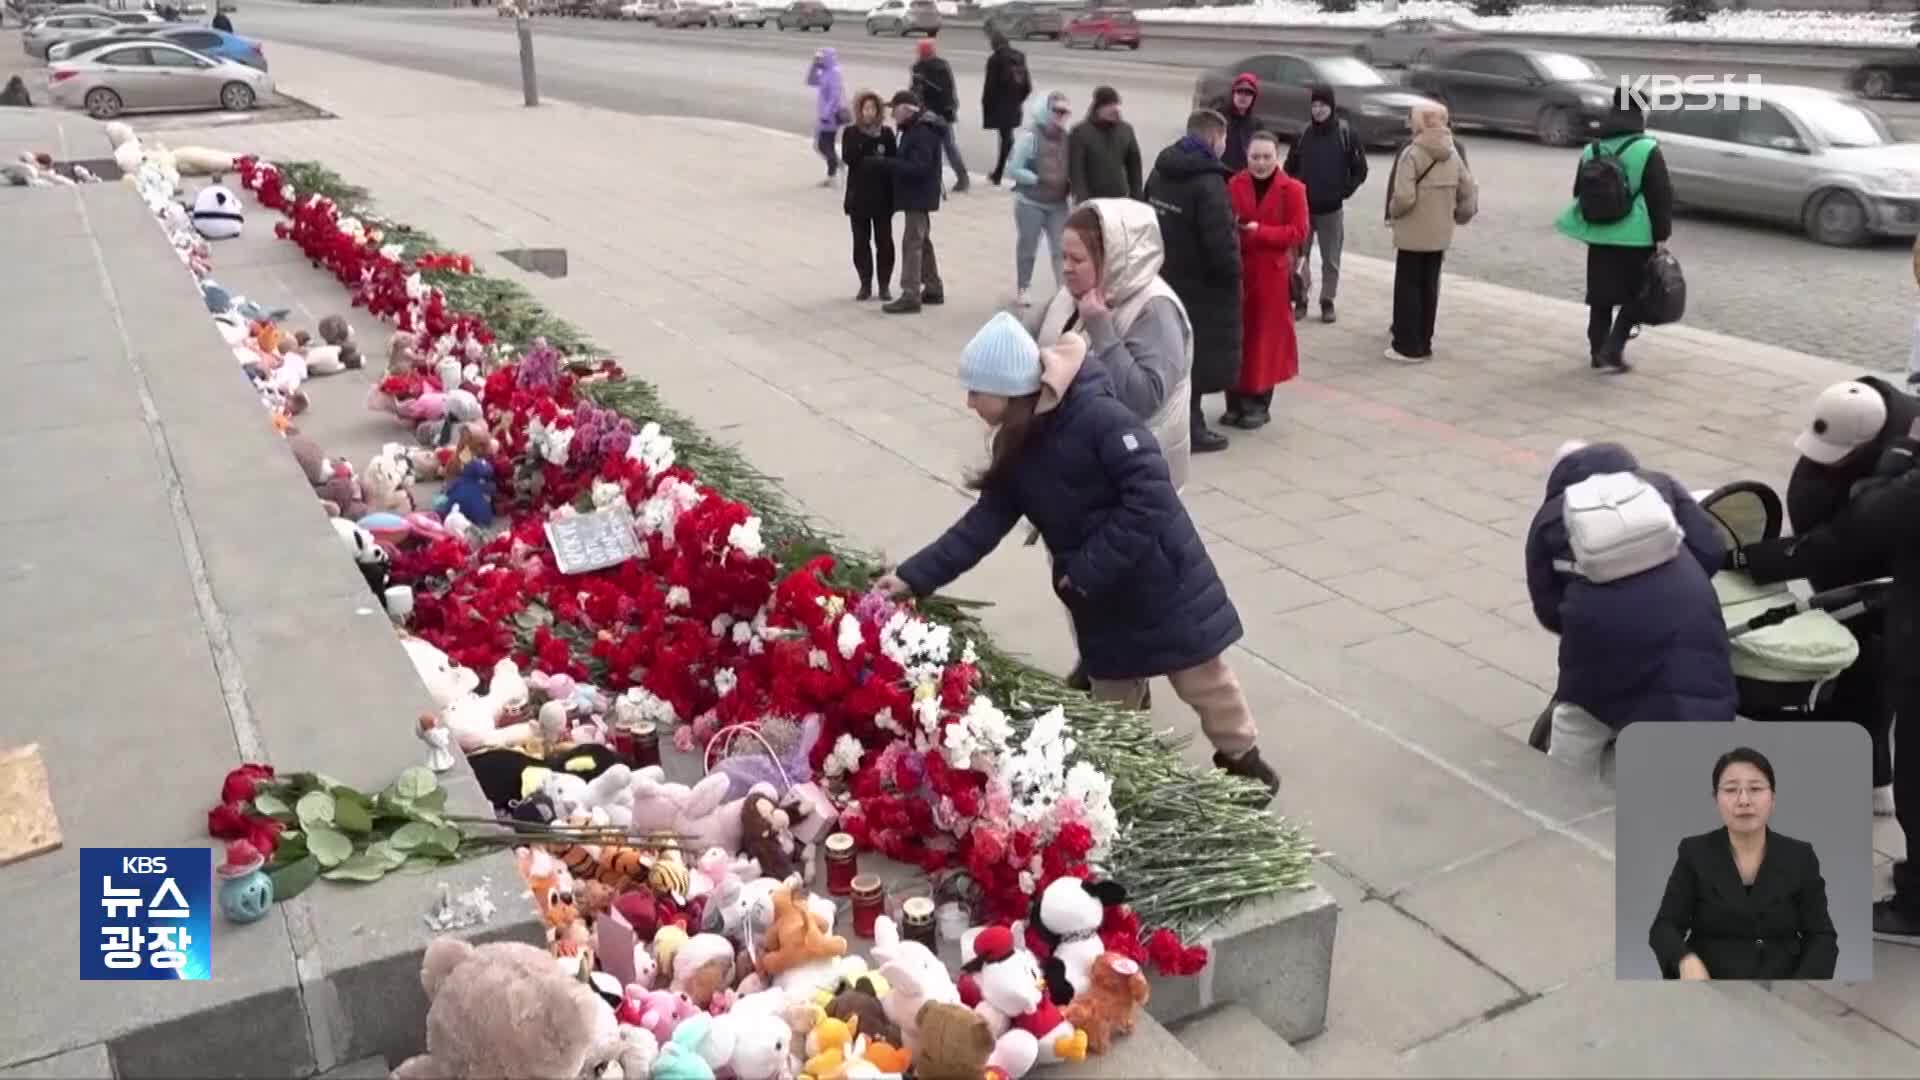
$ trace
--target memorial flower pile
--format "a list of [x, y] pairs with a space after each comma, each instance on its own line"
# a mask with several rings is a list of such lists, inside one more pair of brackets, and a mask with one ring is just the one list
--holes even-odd
[[[809, 767], [841, 797], [841, 825], [864, 848], [968, 883], [981, 921], [1022, 919], [1038, 891], [1060, 876], [1110, 875], [1128, 885], [1133, 903], [1101, 929], [1110, 947], [1169, 972], [1192, 973], [1207, 955], [1182, 941], [1243, 902], [1307, 884], [1313, 849], [1292, 824], [1238, 803], [1239, 781], [1180, 762], [1180, 741], [1151, 728], [1148, 716], [1097, 703], [997, 651], [961, 605], [945, 600], [900, 605], [866, 589], [878, 566], [788, 509], [774, 484], [660, 405], [652, 391], [508, 284], [474, 273], [471, 259], [438, 251], [430, 239], [367, 214], [355, 193], [319, 169], [239, 159], [235, 170], [259, 202], [286, 215], [275, 229], [342, 282], [357, 304], [415, 336], [422, 357], [461, 357], [491, 433], [500, 525], [491, 537], [441, 539], [397, 554], [392, 579], [415, 590], [411, 628], [460, 665], [485, 674], [501, 659], [601, 688], [626, 712], [662, 723], [683, 748], [703, 747], [724, 728], [817, 720]], [[602, 570], [564, 574], [547, 537], [550, 522], [616, 507], [631, 518], [641, 554]], [[393, 385], [395, 397], [426, 389]]]

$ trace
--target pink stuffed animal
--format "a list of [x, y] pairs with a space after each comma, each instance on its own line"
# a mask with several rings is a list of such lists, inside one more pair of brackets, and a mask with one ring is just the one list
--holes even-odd
[[621, 1021], [646, 1030], [663, 1044], [670, 1040], [674, 1030], [680, 1022], [701, 1012], [687, 995], [671, 991], [661, 990], [636, 993], [636, 988], [629, 987], [618, 1017]]

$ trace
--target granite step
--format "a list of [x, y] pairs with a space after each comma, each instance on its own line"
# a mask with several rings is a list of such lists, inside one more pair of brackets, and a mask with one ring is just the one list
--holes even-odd
[[1227, 1075], [1217, 1071], [1152, 1016], [1142, 1011], [1136, 1013], [1136, 1027], [1131, 1035], [1119, 1037], [1108, 1054], [1089, 1057], [1083, 1062], [1056, 1065], [1034, 1070], [1034, 1075], [1062, 1080], [1213, 1080]]
[[1181, 1021], [1170, 1029], [1178, 1040], [1221, 1077], [1254, 1080], [1262, 1078], [1306, 1077], [1314, 1074], [1311, 1065], [1302, 1055], [1244, 1006], [1229, 1004]]

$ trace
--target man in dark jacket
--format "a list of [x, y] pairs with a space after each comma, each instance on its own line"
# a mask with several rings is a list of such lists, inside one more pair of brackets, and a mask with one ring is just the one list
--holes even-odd
[[1241, 357], [1241, 266], [1239, 234], [1225, 184], [1232, 171], [1219, 159], [1228, 137], [1228, 121], [1215, 111], [1202, 109], [1189, 116], [1186, 135], [1160, 153], [1144, 192], [1158, 217], [1166, 257], [1161, 275], [1185, 305], [1193, 327], [1192, 408], [1190, 424], [1191, 451], [1197, 454], [1225, 450], [1229, 439], [1207, 427], [1202, 406], [1203, 395], [1228, 391], [1237, 379]]
[[1113, 87], [1102, 86], [1095, 89], [1088, 116], [1073, 129], [1068, 141], [1070, 190], [1078, 203], [1095, 198], [1141, 198], [1143, 192], [1142, 161], [1134, 130], [1120, 115], [1120, 96]]
[[911, 69], [911, 89], [920, 99], [924, 110], [943, 119], [943, 150], [956, 175], [953, 194], [965, 193], [970, 187], [970, 179], [959, 149], [953, 125], [957, 122], [958, 102], [955, 78], [950, 63], [938, 56], [933, 39], [923, 39], [918, 46], [917, 59]]
[[1301, 292], [1292, 298], [1296, 322], [1305, 318], [1312, 280], [1311, 255], [1317, 241], [1321, 257], [1320, 315], [1323, 323], [1335, 322], [1335, 305], [1344, 240], [1344, 203], [1358, 191], [1369, 175], [1364, 147], [1351, 131], [1345, 120], [1336, 114], [1334, 93], [1330, 87], [1316, 86], [1310, 91], [1309, 124], [1294, 142], [1284, 162], [1284, 170], [1306, 186], [1310, 219], [1309, 238], [1299, 254]]
[[1015, 134], [1023, 122], [1024, 104], [1031, 91], [1031, 82], [1024, 54], [1011, 46], [1004, 34], [996, 28], [987, 32], [992, 49], [987, 61], [982, 93], [984, 127], [997, 133], [998, 143], [996, 163], [988, 178], [990, 184], [997, 186], [1001, 183], [1006, 163], [1014, 144]]
[[899, 140], [898, 155], [879, 161], [892, 172], [894, 209], [902, 214], [903, 222], [900, 247], [900, 296], [882, 308], [888, 314], [917, 314], [924, 304], [943, 304], [944, 289], [930, 232], [930, 215], [938, 210], [942, 198], [941, 150], [950, 135], [945, 120], [925, 108], [912, 91], [900, 91], [889, 101]]
[[1762, 582], [1823, 578], [1833, 580], [1886, 569], [1894, 580], [1886, 599], [1883, 662], [1895, 728], [1892, 737], [1892, 795], [1894, 815], [1908, 841], [1908, 856], [1893, 866], [1894, 895], [1873, 905], [1873, 929], [1878, 936], [1920, 944], [1920, 867], [1913, 855], [1920, 841], [1920, 724], [1904, 738], [1898, 728], [1920, 715], [1920, 666], [1913, 659], [1920, 651], [1920, 470], [1914, 467], [1920, 451], [1920, 422], [1909, 421], [1905, 430], [1894, 427], [1896, 409], [1903, 418], [1914, 414], [1909, 404], [1892, 402], [1858, 380], [1828, 388], [1816, 403], [1814, 419], [1795, 443], [1803, 458], [1839, 464], [1884, 445], [1868, 477], [1852, 485], [1846, 506], [1828, 521], [1803, 533], [1740, 548], [1729, 557], [1729, 564]]
[[[1559, 666], [1550, 754], [1571, 764], [1596, 767], [1608, 741], [1631, 723], [1654, 721], [1733, 721], [1739, 705], [1731, 664], [1731, 648], [1711, 576], [1727, 558], [1716, 528], [1685, 488], [1666, 475], [1642, 470], [1630, 451], [1617, 444], [1565, 445], [1550, 472], [1544, 502], [1528, 529], [1525, 562], [1530, 599], [1539, 624], [1559, 637]], [[1592, 582], [1558, 565], [1571, 560], [1563, 500], [1566, 489], [1595, 475], [1624, 472], [1638, 473], [1667, 501], [1686, 536], [1684, 548], [1665, 565], [1607, 583]]]
[[232, 23], [225, 12], [218, 12], [215, 16], [212, 22], [212, 28], [223, 32], [230, 33], [234, 32]]
[[1211, 107], [1224, 117], [1228, 126], [1226, 141], [1220, 159], [1233, 173], [1246, 168], [1247, 148], [1252, 136], [1259, 126], [1254, 112], [1259, 94], [1259, 79], [1251, 73], [1240, 73], [1233, 81], [1227, 97], [1216, 101]]

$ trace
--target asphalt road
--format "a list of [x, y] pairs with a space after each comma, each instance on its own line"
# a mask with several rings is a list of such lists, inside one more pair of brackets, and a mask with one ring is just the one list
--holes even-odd
[[[829, 34], [754, 30], [660, 30], [644, 25], [544, 17], [534, 22], [541, 93], [548, 96], [633, 113], [702, 115], [804, 134], [812, 129], [812, 96], [802, 80], [812, 50], [831, 44], [840, 56], [850, 90], [869, 87], [886, 94], [904, 85], [917, 42], [870, 38], [849, 18]], [[1906, 243], [1886, 242], [1862, 249], [1825, 248], [1779, 228], [1689, 216], [1678, 225], [1673, 248], [1689, 271], [1689, 323], [1876, 368], [1893, 369], [1905, 364], [1917, 302]], [[1583, 290], [1583, 252], [1549, 225], [1567, 201], [1575, 153], [1485, 133], [1465, 134], [1482, 187], [1481, 215], [1457, 238], [1448, 269], [1525, 290], [1578, 301]], [[501, 85], [518, 85], [519, 71], [513, 24], [486, 11], [431, 11], [292, 5], [253, 0], [237, 28], [245, 34]], [[1139, 53], [1072, 51], [1043, 40], [1025, 45], [1038, 90], [1060, 89], [1085, 102], [1097, 84], [1117, 86], [1149, 157], [1176, 134], [1188, 110], [1196, 70], [1262, 50], [1258, 47], [1150, 41]], [[977, 34], [961, 31], [938, 42], [960, 76], [962, 151], [976, 175], [991, 168], [995, 137], [980, 128], [977, 100], [986, 47]], [[1348, 249], [1367, 255], [1392, 257], [1390, 237], [1376, 215], [1388, 159], [1374, 155], [1375, 173], [1349, 210]], [[1920, 104], [1896, 103], [1881, 109], [1904, 135], [1920, 138]], [[1796, 81], [1834, 86], [1835, 71], [1802, 71]], [[1542, 328], [1578, 344], [1583, 326]], [[1763, 68], [1768, 81], [1787, 81], [1797, 73]], [[968, 198], [1005, 198], [979, 184]], [[1718, 75], [1726, 64], [1695, 69]]]

